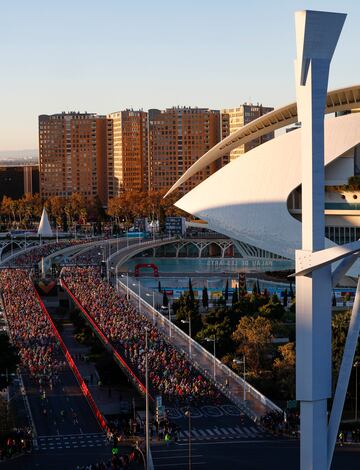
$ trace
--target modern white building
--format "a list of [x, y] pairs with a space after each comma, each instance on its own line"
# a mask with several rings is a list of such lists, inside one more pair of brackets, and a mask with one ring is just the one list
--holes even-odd
[[[289, 259], [294, 259], [294, 253], [301, 245], [301, 157], [300, 152], [301, 126], [290, 132], [280, 134], [275, 138], [251, 150], [222, 168], [181, 198], [176, 204], [180, 208], [208, 222], [208, 228], [224, 234], [242, 243], [276, 254]], [[360, 107], [360, 85], [329, 92], [327, 96], [325, 127], [325, 234], [329, 245], [333, 242], [341, 244], [360, 239], [360, 178], [352, 178], [360, 175], [360, 113], [350, 112]], [[255, 138], [286, 127], [298, 121], [296, 102], [269, 113], [243, 127], [223, 140], [208, 152], [191, 167], [170, 190], [171, 191], [207, 165], [236, 147]]]

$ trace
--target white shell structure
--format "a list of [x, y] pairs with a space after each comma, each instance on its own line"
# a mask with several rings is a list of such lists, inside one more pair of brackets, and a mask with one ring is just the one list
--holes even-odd
[[[212, 175], [180, 199], [175, 205], [180, 208], [208, 222], [209, 228], [225, 235], [290, 259], [294, 259], [296, 249], [301, 248], [301, 223], [290, 214], [287, 207], [287, 201], [291, 192], [301, 184], [301, 163], [300, 146], [301, 128], [291, 132], [283, 134], [257, 147], [234, 160]], [[351, 113], [343, 116], [325, 119], [325, 165], [331, 167], [336, 160], [360, 142], [360, 113]], [[219, 155], [224, 153], [219, 148]]]

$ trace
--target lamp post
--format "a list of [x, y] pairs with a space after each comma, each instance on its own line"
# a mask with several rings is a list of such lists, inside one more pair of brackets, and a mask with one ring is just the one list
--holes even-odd
[[191, 317], [189, 314], [188, 320], [181, 320], [181, 323], [190, 325], [189, 326], [189, 357], [191, 358], [192, 353], [191, 344], [191, 336], [192, 338], [191, 331]]
[[213, 342], [213, 357], [214, 355], [213, 362], [213, 375], [214, 381], [216, 378], [216, 335], [214, 334], [215, 335], [211, 338], [206, 338], [204, 339], [208, 342]]
[[355, 369], [355, 421], [357, 421], [358, 417], [358, 368], [360, 364], [359, 361], [356, 361], [353, 366]]
[[168, 309], [169, 325], [169, 336], [171, 339], [172, 334], [171, 319], [171, 310], [170, 301], [169, 301], [168, 305]]
[[[141, 312], [141, 300], [140, 293], [141, 285], [139, 280], [138, 282], [138, 306], [140, 314]], [[131, 284], [135, 287], [136, 287], [136, 283]]]
[[191, 428], [191, 411], [189, 407], [188, 409], [185, 413], [185, 417], [186, 415], [188, 417], [188, 421], [189, 445], [189, 450], [188, 457], [189, 467], [188, 465], [189, 470], [191, 470], [192, 466], [192, 451]]
[[242, 360], [238, 359], [233, 359], [233, 363], [234, 363], [237, 365], [243, 365], [243, 382], [244, 380], [243, 389], [243, 400], [245, 403], [246, 399], [246, 363], [245, 356], [243, 353], [243, 358]]
[[[153, 291], [152, 294], [152, 320], [154, 325], [155, 323], [155, 317], [154, 313], [155, 309], [154, 303], [155, 301], [154, 299], [155, 295], [155, 291]], [[146, 294], [147, 297], [151, 297], [151, 294], [147, 293]]]

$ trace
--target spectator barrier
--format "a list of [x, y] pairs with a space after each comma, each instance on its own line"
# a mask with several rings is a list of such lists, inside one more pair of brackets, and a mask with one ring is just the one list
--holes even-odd
[[[91, 326], [93, 330], [105, 347], [113, 356], [115, 360], [125, 371], [128, 376], [139, 390], [142, 394], [146, 395], [147, 390], [145, 386], [127, 364], [123, 358], [116, 350], [102, 332], [94, 320], [83, 307], [76, 297], [72, 293], [63, 279], [60, 279], [60, 284], [66, 291], [70, 297], [80, 310], [83, 315], [87, 321]], [[148, 395], [151, 401], [155, 401], [154, 400], [150, 393]]]
[[73, 359], [61, 337], [52, 319], [44, 305], [38, 293], [34, 287], [35, 293], [42, 310], [49, 322], [58, 341], [67, 361], [77, 380], [81, 390], [83, 394], [87, 400], [94, 414], [100, 425], [104, 430], [105, 432], [109, 432], [109, 428], [106, 423], [105, 419], [100, 411], [97, 406], [88, 388], [75, 364]]

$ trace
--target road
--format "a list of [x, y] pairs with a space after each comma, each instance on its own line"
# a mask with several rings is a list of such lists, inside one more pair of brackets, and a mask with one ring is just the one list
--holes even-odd
[[[250, 441], [236, 440], [229, 441], [192, 443], [191, 461], [193, 469], [204, 470], [294, 470], [299, 469], [299, 442], [288, 440], [256, 440]], [[185, 470], [189, 468], [189, 447], [187, 443], [183, 443], [166, 448], [165, 446], [152, 446], [152, 452], [155, 470]], [[345, 446], [336, 450], [331, 470], [359, 470], [360, 446]]]

